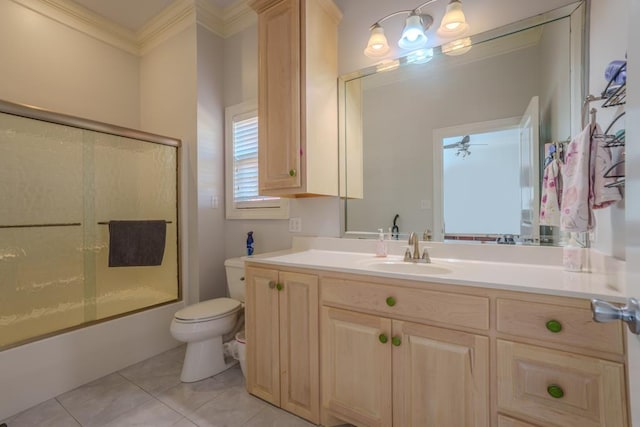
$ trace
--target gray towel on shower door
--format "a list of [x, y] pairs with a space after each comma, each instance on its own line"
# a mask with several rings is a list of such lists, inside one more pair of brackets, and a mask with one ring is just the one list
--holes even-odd
[[154, 266], [161, 265], [164, 253], [166, 237], [166, 222], [163, 220], [144, 220], [142, 221], [109, 221], [109, 228], [110, 237], [109, 242], [109, 267], [146, 266]]

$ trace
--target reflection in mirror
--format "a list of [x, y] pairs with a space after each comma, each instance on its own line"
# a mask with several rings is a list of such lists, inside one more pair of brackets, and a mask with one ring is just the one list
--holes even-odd
[[344, 224], [346, 235], [358, 235], [398, 226], [400, 235], [430, 230], [435, 240], [468, 240], [495, 241], [511, 234], [514, 242], [557, 244], [559, 232], [551, 227], [540, 227], [538, 221], [542, 149], [544, 144], [567, 139], [580, 123], [579, 111], [581, 100], [581, 45], [581, 25], [584, 12], [582, 2], [471, 38], [472, 48], [462, 55], [446, 55], [438, 48], [432, 60], [424, 64], [410, 63], [406, 57], [396, 62], [401, 66], [372, 68], [344, 78], [341, 90], [341, 153], [342, 157], [341, 194], [345, 200]]
[[[480, 239], [489, 234], [488, 240], [494, 240], [501, 235], [520, 235], [520, 216], [519, 155], [519, 128], [513, 125], [508, 127], [497, 127], [496, 130], [453, 137], [442, 138], [442, 177], [444, 222], [442, 226], [444, 238], [453, 240], [468, 236], [476, 236]], [[469, 210], [469, 205], [475, 206], [473, 210]]]

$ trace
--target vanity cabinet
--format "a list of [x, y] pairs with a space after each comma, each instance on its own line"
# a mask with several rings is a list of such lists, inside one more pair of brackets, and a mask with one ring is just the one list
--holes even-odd
[[590, 301], [586, 299], [453, 284], [435, 283], [302, 268], [271, 268], [269, 264], [257, 260], [248, 262], [246, 313], [247, 345], [247, 387], [250, 393], [313, 422], [328, 426], [350, 423], [357, 426], [402, 427], [420, 426], [503, 427], [630, 427], [627, 396], [625, 331], [621, 323], [596, 323], [591, 319]]
[[458, 324], [473, 324], [472, 328], [488, 328], [488, 298], [466, 296], [332, 279], [322, 280], [322, 404], [328, 414], [356, 425], [377, 426], [441, 426], [480, 427], [489, 425], [489, 337], [424, 324], [437, 317], [440, 322], [449, 320]]
[[319, 371], [318, 320], [318, 276], [291, 272], [281, 272], [273, 269], [246, 267], [246, 311], [247, 363], [247, 389], [251, 394], [312, 422], [319, 423]]
[[337, 27], [342, 14], [332, 0], [251, 0], [250, 5], [258, 14], [259, 54], [258, 99], [259, 133], [259, 191], [261, 195], [287, 196], [338, 195], [337, 34]]

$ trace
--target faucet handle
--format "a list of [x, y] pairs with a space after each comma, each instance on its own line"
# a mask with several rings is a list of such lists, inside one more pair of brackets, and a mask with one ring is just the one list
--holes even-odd
[[430, 255], [429, 254], [427, 248], [424, 248], [422, 256], [422, 261], [423, 259], [425, 263], [431, 263]]
[[407, 247], [405, 250], [404, 255], [404, 259], [403, 259], [405, 262], [412, 261], [412, 253], [410, 247]]

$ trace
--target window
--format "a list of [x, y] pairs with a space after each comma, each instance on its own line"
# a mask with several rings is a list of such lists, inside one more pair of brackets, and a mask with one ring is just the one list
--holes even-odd
[[226, 219], [288, 219], [288, 200], [276, 197], [260, 196], [258, 192], [258, 126], [257, 105], [256, 101], [250, 101], [226, 108], [225, 113], [226, 183]]

